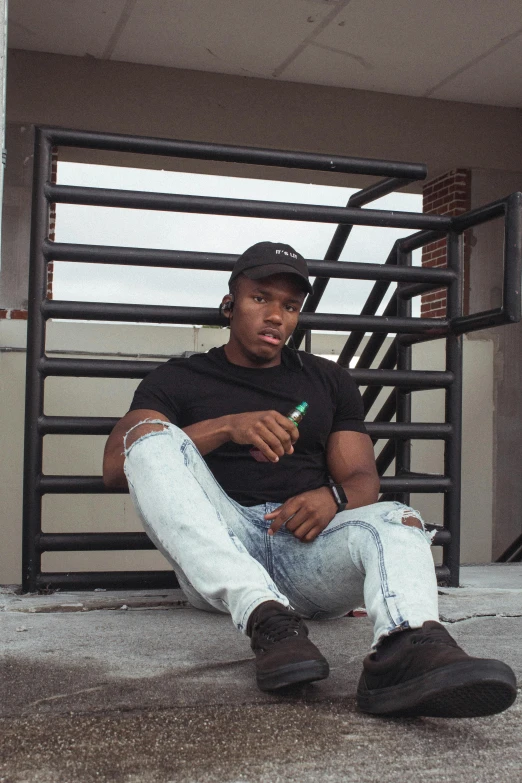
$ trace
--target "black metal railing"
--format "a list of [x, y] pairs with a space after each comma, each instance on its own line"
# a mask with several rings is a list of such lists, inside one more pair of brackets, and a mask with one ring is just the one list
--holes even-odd
[[[459, 559], [462, 368], [462, 333], [520, 319], [520, 292], [522, 193], [456, 218], [361, 208], [365, 204], [426, 176], [426, 167], [416, 164], [78, 131], [44, 127], [36, 129], [31, 242], [27, 362], [24, 494], [23, 589], [108, 587], [119, 588], [176, 586], [174, 574], [165, 571], [41, 573], [42, 552], [154, 549], [145, 533], [42, 533], [42, 496], [47, 493], [106, 493], [101, 476], [43, 475], [43, 438], [48, 434], [108, 435], [117, 420], [109, 417], [48, 416], [44, 414], [44, 380], [50, 376], [141, 378], [157, 366], [158, 362], [47, 357], [45, 347], [47, 318], [215, 325], [225, 324], [217, 309], [58, 301], [47, 299], [47, 264], [58, 261], [231, 271], [237, 256], [224, 254], [58, 243], [49, 241], [49, 204], [63, 203], [334, 223], [338, 225], [324, 260], [307, 261], [315, 283], [303, 309], [293, 343], [311, 348], [311, 330], [350, 331], [338, 363], [347, 368], [368, 331], [372, 334], [352, 374], [364, 391], [365, 410], [369, 412], [384, 387], [393, 389], [367, 429], [374, 441], [387, 440], [377, 459], [381, 475], [396, 461], [395, 476], [381, 476], [381, 498], [398, 498], [408, 503], [410, 492], [440, 492], [444, 494], [444, 525], [437, 529], [435, 543], [443, 547], [443, 565], [437, 568], [439, 579], [458, 586]], [[385, 178], [353, 195], [345, 208], [65, 186], [51, 183], [51, 150], [64, 146], [239, 163], [379, 176]], [[503, 215], [505, 219], [504, 296], [502, 308], [469, 316], [462, 313], [462, 234], [467, 228]], [[395, 243], [385, 264], [343, 263], [338, 262], [353, 225], [398, 227], [418, 230]], [[373, 289], [360, 315], [316, 313], [318, 305], [330, 278], [375, 280]], [[443, 389], [446, 396], [446, 422], [439, 423], [411, 422], [411, 392], [423, 389]], [[444, 474], [438, 475], [414, 473], [411, 469], [411, 442], [415, 439], [443, 440], [445, 447]], [[412, 344], [440, 338], [446, 339], [446, 367], [444, 371], [412, 370]], [[427, 319], [411, 317], [411, 299], [427, 291], [447, 287], [447, 318]], [[448, 267], [444, 269], [411, 267], [412, 251], [442, 237], [447, 237]], [[377, 368], [373, 366], [388, 334], [397, 335]], [[398, 286], [382, 315], [376, 313], [393, 283]]]
[[496, 562], [522, 562], [522, 533], [516, 537], [516, 538], [504, 551], [497, 559]]

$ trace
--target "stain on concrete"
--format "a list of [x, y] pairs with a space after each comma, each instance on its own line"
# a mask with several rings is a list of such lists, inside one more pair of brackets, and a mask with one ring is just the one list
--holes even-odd
[[[236, 632], [228, 618], [181, 608], [120, 611], [35, 612], [22, 615], [13, 607], [0, 613], [3, 654], [0, 667], [0, 783], [220, 783], [397, 783], [500, 783], [522, 780], [522, 748], [520, 742], [521, 698], [503, 714], [474, 720], [414, 719], [376, 719], [357, 712], [354, 694], [363, 659], [371, 639], [370, 620], [350, 618], [329, 622], [309, 622], [312, 637], [331, 663], [330, 679], [272, 696], [256, 690], [250, 641]], [[452, 621], [451, 633], [470, 654], [503, 659], [521, 676], [522, 617], [505, 615], [520, 612], [520, 595], [499, 583], [498, 590], [467, 597], [466, 590], [450, 591], [441, 597], [442, 609]], [[27, 632], [16, 632], [22, 620]]]
[[513, 709], [497, 717], [449, 722], [435, 719], [382, 720], [358, 714], [351, 701], [311, 704], [301, 701], [291, 704], [217, 706], [168, 710], [141, 710], [53, 716], [52, 722], [44, 714], [0, 721], [0, 781], [11, 783], [58, 783], [111, 781], [115, 783], [197, 783], [304, 783], [313, 782], [384, 783], [405, 779], [435, 783], [488, 783], [519, 779], [522, 771], [519, 736], [520, 710]]

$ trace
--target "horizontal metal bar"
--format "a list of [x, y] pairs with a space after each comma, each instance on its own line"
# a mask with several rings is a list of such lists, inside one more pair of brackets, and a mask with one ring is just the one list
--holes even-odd
[[166, 570], [164, 571], [132, 571], [92, 572], [56, 572], [40, 573], [36, 579], [37, 590], [90, 590], [101, 588], [118, 590], [141, 589], [170, 589], [180, 587], [173, 571]]
[[81, 551], [146, 550], [156, 549], [154, 544], [144, 532], [126, 532], [122, 533], [42, 533], [36, 536], [36, 546], [41, 551]]
[[[38, 430], [41, 435], [109, 435], [118, 422], [117, 418], [87, 416], [41, 416], [38, 422]], [[451, 437], [451, 424], [443, 423], [428, 424], [423, 422], [416, 423], [384, 422], [367, 421], [366, 426], [368, 433], [372, 438], [414, 438], [420, 440], [445, 440]]]
[[443, 546], [449, 544], [451, 540], [451, 536], [450, 531], [445, 528], [438, 526], [426, 524], [425, 526], [428, 532], [436, 532], [432, 540], [432, 545], [437, 546]]
[[[41, 435], [52, 434], [77, 435], [81, 434], [96, 435], [108, 435], [117, 423], [119, 418], [95, 417], [41, 416], [38, 422], [38, 428]], [[451, 425], [447, 423], [428, 423], [366, 422], [366, 429], [371, 437], [377, 439], [389, 438], [444, 439], [451, 437]]]
[[419, 390], [423, 389], [446, 388], [452, 384], [454, 379], [454, 373], [447, 371], [395, 370], [373, 369], [360, 369], [354, 368], [349, 371], [352, 377], [358, 385], [365, 386], [394, 386]]
[[[120, 488], [108, 490], [104, 487], [102, 476], [41, 475], [36, 483], [41, 494], [102, 494], [106, 492], [114, 494], [125, 494], [128, 490]], [[445, 491], [451, 487], [450, 479], [443, 476], [425, 474], [411, 474], [404, 477], [382, 477], [381, 482], [381, 491], [393, 491], [430, 492]]]
[[424, 246], [440, 239], [445, 233], [445, 231], [431, 230], [424, 230], [400, 239], [397, 242], [399, 250], [405, 252], [411, 252]]
[[140, 137], [130, 135], [82, 131], [44, 126], [40, 129], [52, 145], [157, 155], [204, 160], [209, 160], [291, 168], [406, 178], [413, 180], [425, 179], [428, 168], [423, 164], [323, 154], [217, 144], [180, 140]]
[[493, 309], [488, 311], [484, 311], [454, 318], [451, 323], [451, 332], [454, 334], [462, 334], [474, 331], [490, 328], [511, 322], [506, 316], [502, 307]]
[[414, 493], [423, 492], [435, 493], [436, 492], [445, 492], [452, 488], [452, 483], [450, 478], [442, 475], [420, 474], [413, 474], [406, 476], [399, 476], [381, 477], [380, 482], [380, 492], [410, 492]]
[[180, 324], [223, 325], [227, 323], [226, 319], [220, 315], [218, 308], [156, 306], [113, 303], [81, 302], [58, 300], [45, 300], [41, 306], [42, 315], [46, 318], [116, 321]]
[[452, 230], [459, 233], [465, 230], [504, 215], [506, 210], [506, 199], [504, 198], [472, 210], [452, 218]]
[[127, 488], [106, 489], [101, 476], [48, 475], [41, 475], [37, 481], [37, 489], [42, 495], [47, 493], [58, 494], [102, 494], [107, 492], [113, 494], [127, 494]]
[[112, 264], [134, 266], [143, 266], [224, 271], [231, 271], [239, 256], [238, 254], [227, 254], [172, 250], [152, 248], [141, 248], [104, 245], [92, 245], [54, 242], [47, 239], [43, 242], [42, 249], [43, 255], [47, 261], [65, 261], [83, 263]]
[[449, 439], [452, 434], [452, 428], [450, 423], [415, 423], [409, 422], [405, 423], [397, 422], [366, 422], [365, 425], [369, 435], [373, 438], [378, 439], [388, 438], [401, 439], [425, 439], [432, 440]]
[[[86, 263], [114, 264], [133, 266], [179, 268], [219, 271], [231, 271], [238, 257], [230, 255], [124, 247], [64, 244], [45, 241], [43, 249], [47, 261], [59, 260]], [[309, 259], [307, 263], [310, 276], [323, 276], [331, 278], [377, 280], [432, 284], [441, 286], [452, 283], [456, 276], [453, 271], [445, 268], [413, 267], [400, 267], [383, 264], [331, 261]]]
[[447, 331], [442, 329], [443, 330], [433, 330], [432, 332], [423, 334], [401, 334], [397, 335], [396, 339], [400, 344], [405, 346], [410, 345], [419, 344], [435, 340], [446, 338], [448, 335]]
[[139, 378], [143, 378], [161, 363], [148, 361], [110, 360], [76, 359], [45, 358], [40, 360], [38, 367], [41, 374], [45, 376], [80, 377]]
[[390, 492], [386, 493], [382, 493], [379, 495], [378, 502], [390, 502], [397, 501], [397, 498], [395, 494], [396, 493]]
[[[157, 362], [141, 361], [45, 358], [40, 361], [39, 366], [40, 372], [46, 376], [81, 377], [142, 378], [162, 363]], [[400, 386], [415, 389], [446, 388], [453, 382], [453, 373], [445, 371], [407, 371], [368, 369], [351, 369], [350, 373], [354, 380], [360, 385]]]
[[[217, 308], [175, 307], [113, 303], [78, 302], [54, 300], [45, 300], [40, 307], [45, 318], [55, 318], [89, 320], [184, 324], [225, 325], [226, 321]], [[446, 319], [426, 318], [407, 318], [320, 313], [301, 313], [299, 320], [299, 327], [305, 329], [336, 331], [349, 331], [353, 329], [390, 333], [430, 333], [435, 330], [448, 329], [450, 323]]]
[[83, 417], [61, 416], [44, 416], [38, 418], [38, 430], [41, 435], [56, 434], [76, 435], [80, 434], [99, 435], [109, 435], [119, 419], [106, 417]]
[[370, 202], [380, 198], [404, 187], [415, 180], [407, 180], [395, 177], [382, 180], [372, 184], [358, 191], [350, 196], [348, 203], [348, 207], [360, 207]]
[[397, 296], [403, 300], [411, 299], [429, 292], [439, 287], [438, 284], [431, 282], [419, 282], [409, 285], [399, 286], [397, 289]]
[[[101, 588], [118, 590], [141, 589], [172, 589], [180, 586], [173, 572], [165, 570], [166, 571], [106, 572], [69, 572], [65, 573], [55, 572], [42, 573], [37, 576], [36, 581], [37, 590], [90, 590]], [[449, 582], [450, 574], [448, 566], [436, 566], [435, 571], [438, 583], [445, 584]]]
[[[41, 534], [36, 537], [35, 545], [40, 552], [60, 551], [119, 551], [142, 550], [152, 550], [157, 548], [145, 533], [113, 533]], [[451, 537], [448, 531], [443, 528], [437, 528], [431, 525], [431, 529], [437, 529], [432, 545], [443, 545], [449, 542]]]
[[98, 188], [77, 187], [47, 183], [44, 188], [44, 193], [49, 202], [121, 208], [236, 216], [325, 223], [330, 223], [387, 227], [449, 230], [452, 221], [450, 217], [428, 214], [316, 205], [196, 196], [151, 192], [145, 192]]

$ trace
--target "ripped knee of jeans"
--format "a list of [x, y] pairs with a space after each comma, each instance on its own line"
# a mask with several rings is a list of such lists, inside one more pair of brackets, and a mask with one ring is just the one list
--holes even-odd
[[405, 514], [402, 519], [402, 524], [408, 526], [415, 527], [422, 530], [423, 526], [419, 518], [409, 514]]
[[169, 428], [169, 422], [157, 419], [146, 419], [132, 426], [125, 435], [123, 440], [124, 448], [124, 453], [127, 454], [133, 444], [142, 438], [154, 433], [165, 431]]
[[400, 524], [414, 529], [420, 530], [430, 544], [432, 545], [436, 530], [427, 530], [424, 522], [419, 512], [406, 505], [396, 503], [394, 508], [391, 509], [384, 517], [385, 520], [393, 524]]
[[387, 521], [398, 524], [399, 523], [410, 527], [414, 527], [421, 530], [425, 530], [424, 524], [419, 512], [407, 506], [401, 504], [397, 504], [397, 507], [390, 511], [386, 516]]

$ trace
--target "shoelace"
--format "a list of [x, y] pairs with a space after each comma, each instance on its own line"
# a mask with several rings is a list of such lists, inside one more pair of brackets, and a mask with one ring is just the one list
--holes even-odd
[[454, 647], [458, 646], [457, 644], [446, 631], [441, 629], [442, 630], [433, 630], [428, 633], [416, 635], [411, 637], [411, 644], [442, 644]]
[[270, 641], [275, 642], [294, 635], [298, 635], [302, 622], [301, 617], [283, 614], [276, 614], [263, 620], [256, 628], [257, 632]]

